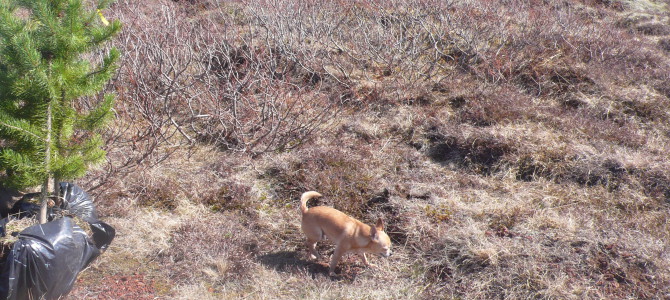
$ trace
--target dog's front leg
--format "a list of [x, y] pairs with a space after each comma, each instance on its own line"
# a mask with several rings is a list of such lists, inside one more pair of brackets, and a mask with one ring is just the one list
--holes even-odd
[[361, 254], [364, 264], [369, 267], [370, 266], [372, 266], [369, 262], [367, 258], [365, 253], [363, 252], [359, 253]]
[[335, 268], [340, 259], [346, 252], [346, 248], [341, 245], [338, 245], [335, 250], [332, 256], [329, 268], [329, 275], [331, 276], [335, 276]]

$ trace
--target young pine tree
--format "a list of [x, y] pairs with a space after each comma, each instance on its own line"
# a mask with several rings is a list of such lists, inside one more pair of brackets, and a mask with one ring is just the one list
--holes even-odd
[[78, 98], [98, 95], [115, 71], [119, 53], [113, 48], [106, 52], [100, 62], [90, 62], [91, 54], [102, 51], [102, 45], [119, 32], [121, 25], [118, 21], [108, 22], [99, 11], [109, 5], [110, 1], [62, 0], [0, 0], [0, 172], [5, 171], [2, 178], [4, 186], [19, 189], [41, 186], [41, 200], [40, 223], [46, 222], [46, 197], [51, 192], [58, 197], [58, 184], [53, 184], [54, 191], [49, 191], [49, 183], [78, 178], [84, 175], [90, 165], [101, 162], [106, 154], [101, 147], [103, 143], [98, 131], [112, 117], [113, 95], [104, 95], [93, 105], [83, 105]]

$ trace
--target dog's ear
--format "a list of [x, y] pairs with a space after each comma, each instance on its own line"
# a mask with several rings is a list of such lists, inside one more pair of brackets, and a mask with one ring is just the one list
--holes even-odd
[[378, 230], [376, 226], [371, 226], [371, 231], [369, 232], [371, 232], [370, 236], [373, 240], [377, 238], [378, 234]]
[[382, 219], [380, 217], [377, 221], [375, 226], [376, 230], [383, 231], [384, 229], [384, 224]]

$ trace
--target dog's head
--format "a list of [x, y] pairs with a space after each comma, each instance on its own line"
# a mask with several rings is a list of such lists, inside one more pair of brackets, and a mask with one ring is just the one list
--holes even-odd
[[391, 248], [391, 242], [389, 237], [384, 231], [384, 225], [381, 217], [377, 222], [375, 226], [371, 226], [371, 244], [369, 247], [370, 252], [380, 255], [384, 257], [388, 257], [392, 255]]

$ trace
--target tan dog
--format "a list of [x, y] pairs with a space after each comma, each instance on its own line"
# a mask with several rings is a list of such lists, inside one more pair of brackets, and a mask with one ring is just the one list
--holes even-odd
[[302, 225], [301, 223], [302, 230], [307, 237], [306, 244], [310, 252], [311, 259], [321, 258], [316, 249], [316, 243], [321, 240], [327, 238], [337, 245], [329, 265], [329, 273], [333, 275], [336, 266], [341, 257], [348, 252], [360, 253], [366, 266], [370, 266], [365, 253], [379, 254], [385, 257], [391, 256], [391, 242], [388, 236], [383, 230], [383, 222], [379, 218], [375, 226], [369, 226], [333, 208], [322, 206], [313, 207], [308, 209], [306, 202], [315, 197], [321, 197], [322, 195], [314, 191], [310, 191], [302, 194], [301, 199]]

